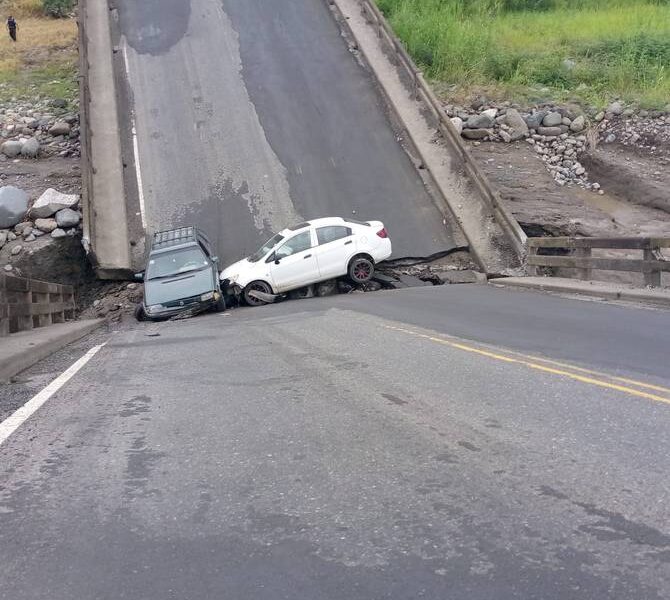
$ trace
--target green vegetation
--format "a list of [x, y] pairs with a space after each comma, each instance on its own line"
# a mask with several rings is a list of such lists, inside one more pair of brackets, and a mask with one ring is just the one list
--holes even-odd
[[42, 0], [43, 9], [45, 14], [52, 17], [64, 17], [72, 13], [74, 6], [74, 0]]
[[645, 107], [662, 107], [670, 103], [670, 0], [377, 0], [378, 4], [427, 76], [435, 80], [456, 85], [465, 92], [483, 88], [510, 98], [546, 96], [558, 100], [573, 98], [600, 105], [617, 96]]
[[75, 20], [70, 18], [56, 19], [44, 15], [44, 7], [41, 0], [0, 0], [0, 13], [4, 15], [11, 14], [15, 16], [19, 24], [18, 43], [12, 43], [5, 31], [0, 38], [0, 101], [14, 97], [31, 99], [40, 97], [73, 100], [78, 96], [77, 67], [77, 26]]

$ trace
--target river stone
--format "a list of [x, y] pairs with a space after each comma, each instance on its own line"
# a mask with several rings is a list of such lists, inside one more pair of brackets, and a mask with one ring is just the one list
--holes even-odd
[[619, 102], [618, 101], [611, 103], [607, 108], [607, 112], [612, 114], [615, 115], [621, 115], [623, 112], [623, 105]]
[[0, 248], [2, 248], [7, 242], [8, 233], [9, 232], [0, 230]]
[[67, 236], [67, 234], [64, 229], [58, 228], [51, 232], [51, 237], [54, 238], [62, 238]]
[[39, 155], [40, 145], [36, 138], [30, 138], [22, 145], [21, 152], [22, 155], [31, 158], [35, 158]]
[[545, 126], [538, 128], [538, 134], [543, 135], [549, 137], [555, 137], [561, 135], [562, 131], [561, 127], [557, 126]]
[[512, 142], [523, 138], [527, 136], [529, 132], [527, 124], [516, 109], [509, 108], [504, 118], [504, 122], [511, 130], [509, 134]]
[[66, 194], [59, 192], [52, 188], [48, 188], [35, 203], [31, 210], [31, 215], [35, 217], [44, 218], [50, 217], [60, 210], [67, 208], [75, 208], [79, 201], [79, 196], [75, 194]]
[[570, 125], [570, 130], [576, 133], [581, 132], [585, 127], [585, 120], [584, 116], [580, 115], [574, 119]]
[[[471, 129], [486, 129], [492, 127], [494, 123], [494, 119], [488, 115], [484, 114], [480, 114], [476, 115], [473, 115], [469, 117], [465, 125], [466, 128]], [[469, 138], [472, 139], [477, 139], [475, 138]]]
[[491, 131], [487, 129], [483, 129], [464, 129], [461, 135], [466, 139], [475, 140], [479, 140], [483, 139], [488, 136], [491, 135]]
[[13, 227], [22, 221], [28, 209], [28, 195], [22, 190], [13, 186], [0, 187], [0, 229], [5, 229]]
[[43, 232], [49, 233], [57, 228], [57, 224], [56, 219], [52, 218], [38, 218], [35, 222], [35, 227], [39, 230]]
[[538, 129], [542, 124], [543, 119], [546, 115], [546, 111], [539, 111], [526, 116], [524, 120], [526, 124], [529, 129]]
[[19, 244], [12, 247], [10, 253], [12, 256], [16, 256], [21, 253], [22, 249], [23, 251], [23, 246]]
[[495, 108], [491, 108], [486, 110], [485, 110], [480, 114], [488, 116], [491, 120], [495, 119], [499, 111]]
[[463, 126], [464, 124], [462, 119], [458, 117], [454, 117], [450, 119], [452, 124], [456, 130], [459, 135], [463, 130]]
[[3, 143], [0, 147], [0, 151], [6, 156], [10, 158], [14, 158], [20, 154], [22, 149], [23, 143], [17, 140], [11, 140]]
[[80, 216], [78, 212], [68, 208], [60, 210], [56, 213], [55, 217], [58, 227], [63, 228], [75, 227], [80, 222]]
[[558, 126], [562, 124], [563, 118], [561, 114], [557, 112], [550, 112], [544, 117], [542, 121], [542, 125], [546, 127], [553, 127]]
[[71, 128], [70, 124], [64, 121], [57, 121], [48, 131], [49, 134], [55, 137], [65, 135], [69, 135]]

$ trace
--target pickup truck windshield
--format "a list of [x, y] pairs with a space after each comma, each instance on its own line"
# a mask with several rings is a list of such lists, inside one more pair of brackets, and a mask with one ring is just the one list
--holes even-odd
[[281, 241], [285, 238], [280, 234], [276, 234], [265, 244], [256, 252], [247, 258], [251, 262], [257, 262], [260, 260]]
[[146, 275], [148, 280], [171, 276], [202, 269], [208, 266], [208, 261], [203, 251], [196, 247], [194, 247], [156, 255], [150, 258], [147, 267]]

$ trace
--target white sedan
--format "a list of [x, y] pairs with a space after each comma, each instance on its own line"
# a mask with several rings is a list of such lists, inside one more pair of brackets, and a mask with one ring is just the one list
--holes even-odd
[[290, 227], [275, 235], [254, 254], [229, 266], [221, 272], [220, 277], [224, 289], [243, 293], [245, 301], [252, 306], [263, 304], [263, 299], [249, 293], [255, 291], [267, 294], [280, 294], [312, 284], [347, 275], [355, 283], [364, 283], [372, 277], [375, 264], [390, 257], [392, 250], [391, 242], [382, 222], [376, 221], [363, 222], [334, 217], [317, 219]]

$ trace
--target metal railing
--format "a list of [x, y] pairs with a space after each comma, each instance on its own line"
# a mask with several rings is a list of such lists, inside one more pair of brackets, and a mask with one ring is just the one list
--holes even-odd
[[[562, 268], [575, 270], [580, 279], [591, 280], [593, 270], [598, 270], [642, 273], [645, 286], [661, 287], [661, 272], [670, 272], [670, 262], [661, 256], [661, 249], [670, 247], [670, 237], [660, 238], [638, 237], [616, 237], [612, 238], [596, 237], [541, 237], [543, 238], [528, 238], [528, 249], [527, 262], [531, 274], [537, 275], [540, 267]], [[592, 250], [617, 251], [641, 251], [642, 256], [637, 258], [623, 257], [592, 257]]]
[[450, 151], [457, 155], [464, 165], [465, 173], [474, 184], [479, 195], [493, 215], [519, 257], [525, 256], [527, 236], [514, 216], [508, 211], [498, 193], [492, 186], [476, 162], [471, 156], [438, 99], [400, 40], [396, 36], [390, 25], [373, 0], [359, 0], [365, 17], [377, 30], [378, 37], [384, 41], [410, 79], [416, 100], [422, 100], [431, 112], [438, 125], [438, 129]]
[[15, 333], [66, 321], [74, 318], [75, 305], [74, 298], [74, 290], [72, 286], [45, 282], [0, 274], [0, 337]]

